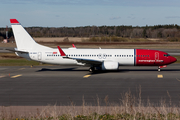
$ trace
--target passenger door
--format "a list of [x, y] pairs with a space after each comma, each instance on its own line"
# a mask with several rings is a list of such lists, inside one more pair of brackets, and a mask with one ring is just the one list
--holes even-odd
[[155, 52], [155, 64], [156, 64], [160, 63], [158, 62], [159, 58], [159, 52]]
[[42, 58], [42, 53], [40, 52], [38, 52], [38, 60], [41, 60]]

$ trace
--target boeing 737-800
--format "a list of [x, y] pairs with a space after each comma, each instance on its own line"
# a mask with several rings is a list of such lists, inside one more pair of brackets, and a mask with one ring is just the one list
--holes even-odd
[[77, 49], [74, 45], [73, 49], [61, 49], [58, 45], [58, 49], [56, 49], [44, 46], [37, 43], [33, 40], [33, 39], [21, 25], [16, 19], [10, 19], [11, 24], [17, 47], [17, 48], [14, 49], [15, 54], [19, 56], [23, 57], [29, 60], [39, 61], [39, 62], [51, 64], [66, 65], [75, 65], [88, 66], [90, 67], [89, 71], [93, 71], [100, 68], [102, 70], [118, 70], [119, 66], [131, 66], [129, 65], [136, 66], [158, 66], [158, 71], [160, 71], [160, 68], [164, 67], [169, 64], [174, 63], [177, 59], [162, 51], [145, 49]]

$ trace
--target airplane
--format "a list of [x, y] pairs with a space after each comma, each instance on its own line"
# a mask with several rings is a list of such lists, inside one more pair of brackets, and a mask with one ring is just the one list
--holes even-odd
[[13, 50], [17, 56], [18, 56], [31, 60], [37, 61], [43, 63], [62, 65], [71, 65], [90, 66], [89, 70], [90, 72], [94, 72], [96, 70], [118, 70], [120, 66], [156, 66], [158, 67], [158, 71], [160, 71], [160, 68], [166, 67], [168, 65], [177, 61], [174, 57], [170, 56], [169, 54], [162, 51], [157, 50], [143, 49], [89, 49], [77, 49], [73, 44], [73, 48], [67, 49], [61, 49], [58, 45], [56, 49], [44, 46], [37, 43], [34, 40], [22, 26], [16, 19], [10, 19], [10, 21], [15, 39], [17, 48]]

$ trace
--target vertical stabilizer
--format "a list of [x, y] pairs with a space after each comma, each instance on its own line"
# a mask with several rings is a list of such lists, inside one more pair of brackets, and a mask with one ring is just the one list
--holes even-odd
[[15, 39], [18, 50], [32, 50], [35, 45], [37, 44], [34, 40], [27, 32], [22, 26], [16, 19], [10, 19], [11, 24], [13, 31], [13, 32]]

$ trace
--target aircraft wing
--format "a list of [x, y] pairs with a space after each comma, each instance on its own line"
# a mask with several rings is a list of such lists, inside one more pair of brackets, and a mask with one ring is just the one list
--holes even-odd
[[85, 59], [75, 58], [71, 58], [73, 59], [80, 63], [92, 64], [96, 64], [99, 65], [97, 64], [102, 64], [103, 61], [99, 61], [91, 59]]
[[66, 55], [62, 49], [58, 46], [57, 46], [59, 50], [62, 57], [64, 58], [71, 59], [75, 60], [80, 63], [90, 64], [94, 64], [99, 65], [97, 64], [102, 64], [103, 61], [99, 61], [91, 59], [87, 59], [77, 58], [73, 58], [66, 56]]

